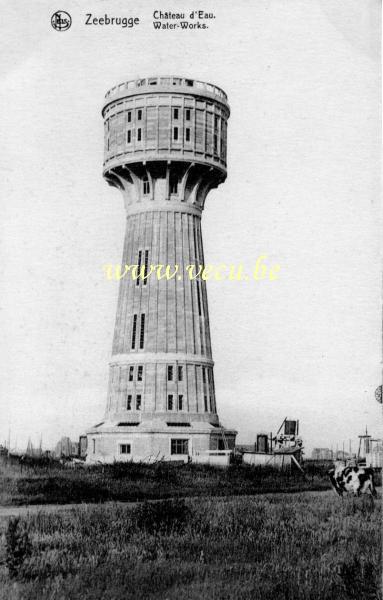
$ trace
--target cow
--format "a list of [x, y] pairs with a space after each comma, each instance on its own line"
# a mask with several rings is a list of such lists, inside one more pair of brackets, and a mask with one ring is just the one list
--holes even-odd
[[377, 494], [374, 483], [374, 473], [372, 468], [361, 466], [346, 466], [343, 461], [338, 461], [334, 463], [334, 468], [330, 469], [328, 472], [332, 486], [335, 491], [339, 496], [343, 497], [343, 493], [352, 492], [355, 496], [370, 493], [372, 497], [376, 497]]

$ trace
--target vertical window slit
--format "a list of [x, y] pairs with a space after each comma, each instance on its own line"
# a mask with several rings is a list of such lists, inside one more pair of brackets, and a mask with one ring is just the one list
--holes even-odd
[[135, 349], [136, 339], [137, 319], [137, 314], [136, 314], [134, 315], [133, 316], [133, 322], [132, 335], [132, 339], [131, 348], [134, 349]]
[[140, 273], [142, 261], [142, 251], [139, 251], [138, 256], [138, 269], [137, 273], [136, 286], [138, 286], [140, 282]]
[[[149, 251], [145, 249], [144, 269], [144, 274], [145, 276], [146, 277], [148, 273], [148, 269]], [[147, 285], [147, 279], [145, 278], [144, 281], [144, 285]]]
[[197, 296], [198, 308], [198, 312], [200, 316], [202, 315], [201, 308], [200, 288], [200, 283], [197, 279], [196, 281], [197, 289]]
[[144, 347], [144, 342], [145, 324], [145, 314], [141, 314], [141, 318], [140, 337], [140, 349], [143, 349]]

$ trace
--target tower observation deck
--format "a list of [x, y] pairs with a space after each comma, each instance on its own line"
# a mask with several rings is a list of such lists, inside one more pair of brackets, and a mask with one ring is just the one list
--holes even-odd
[[[103, 108], [105, 149], [103, 175], [107, 182], [121, 191], [126, 211], [126, 229], [122, 265], [138, 265], [138, 271], [147, 277], [126, 276], [121, 278], [114, 334], [106, 411], [103, 422], [88, 431], [88, 461], [141, 460], [187, 460], [194, 455], [210, 450], [234, 448], [236, 432], [223, 428], [217, 415], [206, 284], [197, 274], [204, 261], [201, 227], [201, 217], [207, 193], [226, 179], [227, 122], [230, 112], [226, 94], [214, 85], [180, 77], [154, 77], [126, 82], [111, 89], [106, 95]], [[175, 277], [158, 279], [156, 269], [157, 265], [169, 266], [171, 272], [178, 268]], [[186, 270], [191, 264], [194, 268], [194, 279]]]

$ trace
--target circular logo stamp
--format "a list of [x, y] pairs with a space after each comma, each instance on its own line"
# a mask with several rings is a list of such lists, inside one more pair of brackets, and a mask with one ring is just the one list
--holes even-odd
[[54, 13], [51, 18], [51, 23], [53, 28], [57, 31], [65, 31], [69, 29], [72, 23], [72, 19], [70, 15], [65, 11], [58, 10]]

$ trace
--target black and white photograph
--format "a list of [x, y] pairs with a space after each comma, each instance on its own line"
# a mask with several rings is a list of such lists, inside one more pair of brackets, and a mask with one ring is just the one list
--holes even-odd
[[1, 103], [2, 152], [1, 287], [2, 370], [0, 397], [0, 600], [382, 600], [382, 477], [383, 455], [382, 388], [381, 5], [378, 0], [178, 0], [160, 4], [155, 0], [66, 0], [59, 5], [46, 0], [30, 3], [2, 2]]

